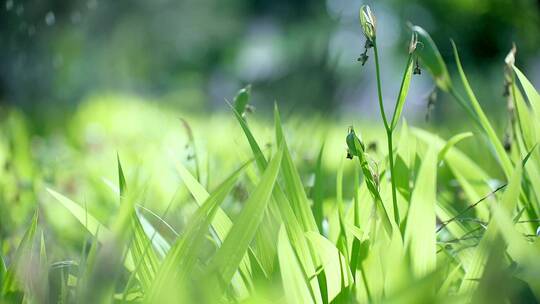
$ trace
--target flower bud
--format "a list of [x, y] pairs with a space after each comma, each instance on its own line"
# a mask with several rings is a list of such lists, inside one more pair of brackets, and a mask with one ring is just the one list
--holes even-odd
[[367, 39], [371, 42], [375, 41], [376, 35], [376, 21], [375, 17], [372, 13], [370, 7], [366, 5], [363, 5], [360, 10], [360, 23], [364, 34]]
[[364, 145], [362, 141], [359, 137], [357, 137], [354, 130], [352, 126], [350, 128], [349, 126], [348, 134], [346, 138], [346, 142], [348, 147], [348, 158], [351, 158], [355, 156], [360, 157], [362, 152], [363, 153], [365, 149]]

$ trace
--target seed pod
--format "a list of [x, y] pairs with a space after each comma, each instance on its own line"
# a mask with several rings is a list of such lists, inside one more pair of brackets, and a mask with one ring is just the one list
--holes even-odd
[[514, 42], [511, 49], [505, 58], [505, 62], [507, 66], [510, 70], [512, 70], [515, 63], [515, 57], [517, 50], [515, 43]]
[[247, 85], [247, 86], [239, 90], [237, 94], [234, 99], [234, 108], [239, 114], [243, 116], [247, 106], [248, 106], [249, 101], [251, 94], [251, 85]]
[[354, 127], [349, 127], [348, 134], [346, 138], [346, 142], [348, 147], [348, 156], [351, 156], [351, 158], [355, 156], [360, 157], [361, 153], [363, 153], [365, 149], [363, 142], [357, 137], [353, 128]]
[[409, 44], [409, 51], [408, 49], [409, 54], [411, 54], [416, 50], [418, 42], [418, 36], [417, 32], [413, 31], [411, 36], [411, 40]]
[[452, 84], [446, 65], [436, 45], [430, 36], [429, 33], [419, 26], [412, 26], [412, 31], [417, 33], [417, 43], [422, 46], [415, 51], [422, 62], [423, 66], [425, 66], [429, 72], [435, 79], [436, 85], [447, 93], [452, 86]]
[[359, 18], [360, 16], [360, 23], [364, 34], [367, 39], [371, 42], [375, 41], [376, 35], [376, 21], [375, 17], [372, 13], [370, 7], [366, 5], [363, 5], [360, 9]]

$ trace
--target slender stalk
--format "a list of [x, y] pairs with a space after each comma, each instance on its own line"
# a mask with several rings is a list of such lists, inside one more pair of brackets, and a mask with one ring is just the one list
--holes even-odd
[[378, 56], [378, 50], [376, 41], [374, 38], [373, 42], [374, 56], [375, 58], [376, 74], [378, 95], [380, 111], [381, 113], [386, 131], [389, 162], [390, 172], [391, 177], [392, 199], [393, 206], [394, 212], [394, 220], [399, 228], [400, 223], [400, 219], [399, 212], [397, 204], [397, 197], [395, 179], [394, 175], [393, 152], [393, 143], [392, 135], [393, 135], [391, 126], [389, 126], [384, 109], [382, 93], [380, 74], [380, 68]]
[[382, 93], [380, 75], [380, 71], [378, 55], [378, 50], [376, 40], [373, 40], [373, 45], [375, 61], [376, 71], [377, 86], [378, 94], [379, 105], [382, 118], [383, 118], [384, 125], [386, 130], [390, 130], [388, 123], [385, 112], [384, 107]]
[[394, 215], [394, 220], [395, 220], [398, 227], [399, 227], [400, 223], [400, 219], [399, 212], [397, 204], [397, 199], [396, 186], [394, 170], [393, 151], [393, 143], [392, 132], [391, 130], [387, 130], [387, 139], [389, 163], [391, 176], [392, 194], [393, 203]]
[[482, 126], [477, 116], [474, 112], [473, 109], [470, 108], [467, 103], [459, 93], [452, 87], [450, 87], [449, 91], [448, 91], [453, 98], [459, 103], [462, 108], [466, 110], [466, 111], [469, 116], [481, 130], [483, 130]]

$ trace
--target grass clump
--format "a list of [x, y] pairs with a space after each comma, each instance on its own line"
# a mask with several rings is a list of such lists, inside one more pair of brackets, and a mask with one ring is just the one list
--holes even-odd
[[[378, 100], [387, 146], [386, 154], [373, 153], [354, 128], [342, 136], [348, 150], [339, 152], [340, 164], [330, 170], [336, 187], [326, 182], [325, 157], [332, 149], [321, 143], [312, 166], [307, 166], [298, 160], [276, 105], [271, 145], [261, 145], [250, 117], [250, 87], [241, 89], [230, 108], [248, 146], [248, 156], [234, 164], [235, 170], [215, 186], [209, 182], [222, 176], [208, 164], [205, 169], [199, 150], [194, 149], [194, 133], [187, 120], [182, 120], [193, 154], [189, 158], [195, 165], [176, 159], [173, 167], [186, 194], [180, 203], [174, 199], [159, 213], [143, 205], [148, 189], [139, 182], [138, 174], [125, 175], [119, 155], [116, 160], [117, 183], [106, 182], [110, 189], [94, 187], [95, 192], [104, 191], [112, 213], [108, 216], [94, 213], [86, 203], [76, 202], [40, 181], [47, 174], [27, 156], [17, 154], [17, 149], [28, 144], [23, 121], [14, 116], [5, 122], [0, 144], [3, 165], [1, 182], [2, 210], [9, 214], [17, 192], [35, 210], [21, 239], [8, 238], [2, 222], [0, 277], [0, 300], [7, 303], [219, 303], [224, 302], [355, 303], [378, 302], [422, 303], [443, 302], [537, 302], [540, 298], [538, 224], [540, 217], [540, 153], [536, 147], [540, 133], [540, 95], [514, 63], [515, 50], [507, 57], [505, 70], [508, 89], [508, 102], [514, 106], [510, 116], [513, 142], [510, 149], [505, 148], [481, 107], [468, 81], [454, 43], [454, 56], [466, 99], [458, 91], [434, 42], [422, 27], [413, 26], [406, 64], [391, 119], [386, 116], [382, 95], [375, 18], [369, 7], [361, 7], [360, 19], [366, 40], [366, 49], [359, 61], [366, 65], [369, 49], [373, 49], [376, 71]], [[458, 134], [446, 140], [432, 133], [400, 122], [412, 75], [420, 73], [420, 66], [425, 67], [441, 91], [451, 94], [471, 119], [475, 131]], [[486, 138], [504, 179], [493, 177], [455, 145], [471, 138]], [[71, 222], [70, 231], [85, 227], [84, 239], [70, 240], [53, 228], [62, 219], [51, 217], [47, 209], [60, 208], [79, 224]], [[79, 253], [69, 257], [56, 247], [78, 242]], [[238, 160], [232, 139], [226, 139], [231, 159]], [[305, 171], [314, 174], [313, 185], [305, 186]], [[32, 181], [27, 189], [17, 186], [22, 179]], [[151, 178], [165, 183], [165, 172], [160, 174]], [[55, 238], [54, 247], [46, 240], [51, 237]]]

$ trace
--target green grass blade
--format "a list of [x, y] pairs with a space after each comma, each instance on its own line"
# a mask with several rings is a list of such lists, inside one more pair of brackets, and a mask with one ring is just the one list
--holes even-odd
[[274, 108], [274, 117], [276, 136], [276, 142], [281, 143], [284, 148], [284, 152], [282, 164], [282, 175], [284, 180], [285, 190], [292, 204], [293, 208], [305, 231], [318, 231], [316, 222], [309, 206], [309, 202], [300, 177], [289, 151], [283, 131], [277, 103]]
[[512, 164], [500, 140], [497, 136], [492, 126], [484, 112], [481, 107], [468, 81], [464, 71], [462, 67], [457, 48], [454, 42], [452, 41], [453, 49], [457, 67], [464, 87], [474, 110], [484, 131], [488, 138], [496, 153], [496, 155], [507, 178], [509, 178], [511, 174], [512, 170]]
[[411, 79], [413, 70], [413, 55], [410, 53], [407, 63], [403, 77], [397, 99], [393, 115], [391, 122], [391, 130], [394, 130], [396, 128], [402, 113], [405, 102], [409, 89]]
[[522, 86], [532, 108], [535, 113], [537, 120], [540, 120], [540, 95], [538, 92], [527, 78], [518, 68], [514, 66], [514, 70]]
[[[145, 232], [135, 209], [133, 208], [131, 212], [131, 227], [133, 234], [130, 249], [130, 254], [135, 266], [135, 268], [132, 275], [136, 275], [145, 291], [152, 284], [156, 271], [158, 267], [159, 261], [152, 245], [152, 241]], [[117, 161], [120, 196], [121, 203], [123, 204], [127, 194], [127, 185], [119, 156], [117, 153]]]
[[322, 160], [324, 148], [324, 143], [320, 148], [317, 160], [315, 170], [315, 180], [314, 185], [312, 191], [313, 204], [312, 208], [314, 217], [318, 228], [321, 233], [324, 231], [322, 226], [324, 218], [324, 212], [323, 214], [324, 209], [323, 202], [324, 197], [323, 196], [324, 187], [322, 167]]
[[26, 272], [30, 269], [27, 269], [28, 265], [26, 265], [30, 257], [33, 242], [38, 222], [38, 212], [36, 210], [28, 227], [16, 250], [13, 260], [6, 272], [4, 276], [3, 283], [1, 287], [2, 295], [17, 291], [23, 291], [23, 286], [19, 279], [27, 279]]
[[[302, 225], [301, 220], [296, 216], [292, 206], [291, 200], [286, 196], [279, 183], [276, 183], [272, 195], [273, 200], [270, 206], [274, 205], [278, 209], [288, 236], [296, 254], [299, 258], [300, 265], [305, 273], [313, 273], [318, 263], [317, 256], [314, 249], [310, 247], [304, 235], [305, 229], [309, 229], [309, 225]], [[258, 168], [262, 173], [267, 167], [267, 162], [261, 150], [250, 129], [247, 125], [245, 121], [238, 113], [234, 113], [244, 132], [256, 161]], [[313, 293], [319, 290], [318, 281], [312, 280], [310, 286]]]
[[[474, 250], [471, 263], [468, 270], [464, 276], [459, 291], [462, 293], [469, 294], [474, 291], [478, 285], [478, 281], [483, 275], [490, 252], [490, 248], [497, 240], [499, 230], [496, 222], [492, 220], [488, 225], [487, 229], [482, 238], [478, 246]], [[517, 205], [521, 187], [522, 169], [522, 165], [518, 164], [512, 174], [506, 189], [501, 200], [501, 207], [510, 215]]]
[[469, 137], [471, 137], [474, 135], [470, 132], [463, 132], [465, 133], [460, 133], [456, 135], [455, 135], [447, 141], [443, 148], [442, 148], [438, 154], [437, 161], [438, 162], [442, 161], [445, 157], [448, 151], [458, 143], [463, 140]]
[[330, 241], [319, 234], [314, 232], [307, 232], [306, 235], [313, 247], [316, 248], [326, 277], [328, 302], [332, 302], [337, 295], [339, 294], [353, 282], [353, 278], [345, 258], [334, 245]]
[[511, 93], [515, 108], [515, 113], [517, 120], [517, 125], [521, 134], [521, 139], [523, 143], [525, 150], [530, 150], [537, 142], [536, 134], [535, 133], [538, 129], [538, 122], [534, 120], [528, 107], [521, 93], [517, 87], [515, 81], [511, 85]]
[[233, 108], [233, 113], [237, 119], [247, 139], [254, 156], [256, 164], [261, 172], [265, 170], [267, 163], [266, 159], [252, 133], [245, 119]]
[[421, 164], [412, 194], [405, 233], [405, 243], [411, 256], [413, 272], [418, 278], [426, 275], [435, 270], [436, 264], [436, 217], [435, 213], [436, 191], [437, 169], [437, 155], [435, 149], [431, 148], [427, 152]]
[[361, 168], [365, 183], [375, 202], [376, 209], [382, 221], [383, 226], [387, 234], [391, 236], [393, 232], [393, 225], [386, 208], [382, 200], [378, 187], [378, 183], [374, 177], [375, 175], [372, 171], [367, 160], [367, 156], [364, 150], [364, 146], [352, 128], [351, 128], [346, 140], [350, 152], [352, 152], [354, 156], [357, 156]]
[[[259, 183], [246, 202], [235, 223], [215, 255], [210, 262], [207, 271], [214, 277], [210, 283], [214, 292], [213, 297], [219, 298], [226, 288], [247, 252], [250, 243], [254, 237], [258, 227], [262, 220], [275, 183], [277, 178], [282, 159], [283, 151], [283, 145], [269, 164]], [[225, 286], [220, 285], [225, 284]]]
[[[200, 207], [209, 197], [209, 195], [205, 188], [199, 183], [181, 162], [176, 162], [176, 168], [182, 180], [199, 205]], [[231, 220], [223, 210], [218, 207], [211, 226], [219, 239], [220, 242], [223, 242], [233, 225]], [[251, 273], [249, 259], [247, 255], [242, 261], [240, 269], [243, 278], [249, 278]]]
[[148, 298], [149, 302], [155, 302], [162, 298], [162, 294], [167, 292], [167, 288], [173, 288], [176, 281], [182, 284], [186, 284], [189, 277], [197, 262], [202, 246], [212, 222], [219, 207], [234, 186], [241, 172], [243, 172], [244, 167], [242, 167], [225, 180], [214, 192], [200, 207], [190, 219], [184, 231], [183, 235], [179, 237], [165, 258], [159, 270], [154, 283], [151, 288]]
[[426, 66], [435, 79], [437, 86], [446, 91], [447, 91], [451, 88], [452, 84], [446, 65], [436, 45], [428, 32], [419, 26], [413, 26], [412, 30], [418, 34], [419, 47], [415, 51], [420, 58], [424, 66]]
[[[111, 231], [90, 214], [83, 208], [81, 206], [70, 199], [55, 191], [51, 189], [47, 188], [46, 190], [67, 210], [89, 231], [91, 235], [96, 236], [102, 242], [111, 237]], [[99, 231], [99, 234], [96, 233]]]
[[125, 178], [121, 164], [120, 159], [118, 153], [117, 156], [117, 164], [118, 170], [119, 188], [119, 192], [121, 197], [124, 197], [126, 193], [127, 186]]
[[282, 285], [285, 293], [285, 297], [289, 303], [319, 303], [310, 285], [309, 279], [304, 274], [301, 263], [298, 259], [289, 239], [288, 239], [286, 231], [282, 225], [279, 233], [278, 242], [278, 255], [281, 272]]

